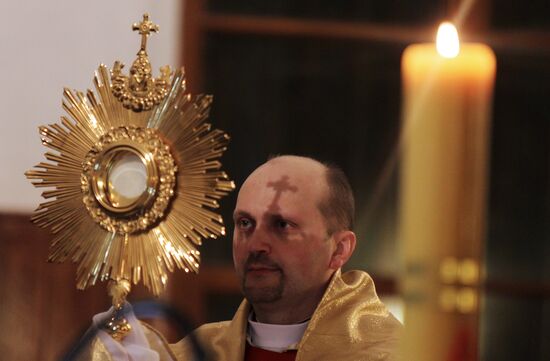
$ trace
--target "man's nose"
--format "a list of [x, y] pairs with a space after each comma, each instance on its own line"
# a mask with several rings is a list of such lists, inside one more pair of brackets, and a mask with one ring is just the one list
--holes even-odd
[[248, 243], [249, 252], [260, 252], [271, 253], [271, 238], [268, 231], [262, 226], [260, 226], [255, 229], [253, 233], [249, 236]]

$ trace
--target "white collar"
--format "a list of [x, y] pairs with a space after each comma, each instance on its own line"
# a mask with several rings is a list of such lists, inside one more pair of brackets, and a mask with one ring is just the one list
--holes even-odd
[[251, 312], [248, 317], [247, 340], [250, 345], [271, 351], [282, 352], [289, 350], [296, 350], [299, 343], [308, 325], [309, 320], [298, 324], [283, 325], [262, 323], [252, 320], [253, 312]]

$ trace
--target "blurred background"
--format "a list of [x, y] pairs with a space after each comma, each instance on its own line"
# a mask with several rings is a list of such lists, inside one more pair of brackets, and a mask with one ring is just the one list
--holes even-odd
[[[339, 164], [349, 177], [357, 197], [356, 230], [360, 243], [348, 267], [367, 270], [375, 280], [378, 292], [406, 323], [406, 302], [399, 286], [404, 271], [399, 256], [399, 160], [397, 154], [402, 118], [401, 54], [411, 43], [432, 42], [439, 22], [466, 11], [460, 29], [462, 40], [481, 42], [493, 47], [497, 63], [488, 146], [487, 185], [483, 198], [483, 232], [476, 256], [482, 276], [475, 288], [481, 302], [467, 313], [447, 310], [459, 326], [451, 339], [441, 340], [448, 352], [441, 360], [550, 360], [550, 3], [546, 0], [532, 0], [528, 5], [509, 0], [450, 1], [436, 0], [398, 1], [307, 1], [136, 0], [83, 2], [64, 0], [53, 2], [27, 1], [1, 3], [0, 9], [5, 18], [1, 38], [0, 159], [0, 353], [10, 360], [57, 360], [90, 324], [92, 315], [109, 307], [104, 283], [85, 291], [75, 291], [75, 264], [46, 264], [50, 234], [29, 223], [29, 216], [41, 200], [40, 193], [25, 179], [24, 172], [44, 159], [37, 127], [60, 120], [62, 87], [84, 90], [92, 87], [93, 72], [101, 62], [111, 67], [115, 59], [130, 65], [139, 46], [139, 38], [130, 28], [146, 11], [162, 30], [150, 37], [148, 50], [155, 73], [162, 64], [185, 65], [190, 91], [215, 95], [209, 122], [230, 134], [232, 140], [223, 160], [224, 168], [239, 187], [248, 174], [271, 155], [290, 153], [312, 156]], [[200, 275], [174, 274], [162, 299], [185, 313], [193, 324], [231, 318], [242, 297], [233, 272], [231, 252], [231, 214], [237, 191], [222, 200], [222, 210], [230, 235], [203, 243]], [[154, 321], [172, 342], [182, 337], [168, 321]], [[135, 301], [149, 296], [140, 286], [132, 296]]]

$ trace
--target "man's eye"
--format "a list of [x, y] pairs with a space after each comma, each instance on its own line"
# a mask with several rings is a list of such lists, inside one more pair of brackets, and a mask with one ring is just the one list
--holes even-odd
[[277, 220], [276, 222], [276, 226], [277, 228], [282, 230], [286, 230], [292, 227], [292, 224], [289, 222], [285, 220]]
[[246, 218], [242, 218], [237, 221], [237, 226], [242, 229], [247, 229], [251, 227], [252, 223], [249, 219]]

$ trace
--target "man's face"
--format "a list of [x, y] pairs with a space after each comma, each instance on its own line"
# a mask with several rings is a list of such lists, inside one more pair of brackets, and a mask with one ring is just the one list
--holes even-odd
[[320, 299], [333, 271], [329, 265], [334, 246], [327, 232], [326, 223], [318, 207], [319, 202], [326, 196], [327, 189], [323, 166], [304, 159], [289, 157], [282, 157], [269, 162], [256, 170], [246, 181], [240, 190], [234, 214], [233, 256], [236, 270], [246, 297], [252, 304], [276, 303], [289, 306], [315, 298]]

